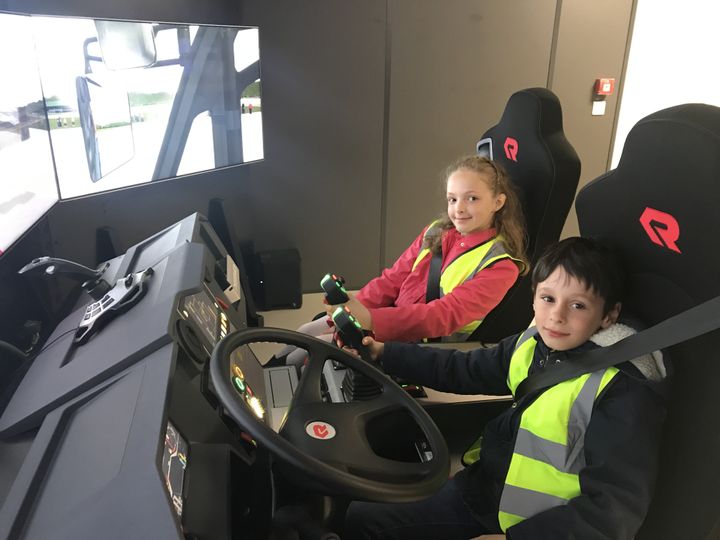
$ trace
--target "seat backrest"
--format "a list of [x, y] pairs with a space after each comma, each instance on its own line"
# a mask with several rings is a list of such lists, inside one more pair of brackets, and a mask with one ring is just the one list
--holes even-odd
[[[720, 294], [720, 252], [716, 236], [720, 227], [720, 108], [699, 104], [688, 104], [659, 111], [639, 121], [629, 133], [617, 168], [589, 183], [578, 194], [576, 207], [581, 235], [603, 239], [620, 250], [629, 274], [629, 293], [622, 309], [638, 316], [645, 324], [652, 325]], [[720, 330], [670, 348], [669, 353], [675, 369], [662, 449], [660, 473], [652, 505], [637, 539], [692, 538], [720, 538], [720, 407], [716, 406], [720, 374]]]
[[[504, 166], [519, 192], [527, 225], [528, 237], [528, 256], [531, 264], [535, 263], [546, 246], [558, 239], [575, 195], [580, 175], [580, 161], [573, 147], [567, 140], [563, 131], [561, 105], [556, 95], [546, 88], [531, 88], [516, 92], [509, 99], [499, 123], [487, 131], [477, 145], [477, 153], [490, 157]], [[487, 342], [494, 342], [526, 328], [532, 318], [530, 280], [529, 275], [520, 278], [503, 300], [486, 318], [471, 339]]]

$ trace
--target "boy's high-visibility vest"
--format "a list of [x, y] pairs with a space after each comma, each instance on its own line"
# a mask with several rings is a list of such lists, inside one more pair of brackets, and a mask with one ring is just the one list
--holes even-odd
[[[522, 267], [524, 263], [508, 254], [502, 240], [502, 236], [497, 236], [467, 251], [455, 259], [442, 271], [440, 279], [440, 297], [450, 293], [457, 286], [474, 277], [478, 273], [495, 262], [502, 259], [511, 259]], [[481, 325], [482, 319], [471, 322], [457, 330], [450, 336], [443, 337], [443, 341], [464, 341]], [[436, 220], [426, 230], [424, 238], [443, 233]], [[429, 248], [424, 248], [418, 254], [412, 268], [413, 272], [417, 266], [430, 252]]]
[[[556, 506], [567, 504], [571, 499], [580, 495], [579, 472], [585, 465], [584, 441], [595, 401], [606, 386], [619, 372], [617, 368], [611, 367], [562, 382], [546, 390], [523, 412], [501, 498], [499, 510], [499, 522], [503, 531], [529, 517]], [[507, 383], [514, 395], [519, 384], [527, 377], [537, 342], [533, 337], [538, 332], [533, 326], [518, 337], [510, 363]]]

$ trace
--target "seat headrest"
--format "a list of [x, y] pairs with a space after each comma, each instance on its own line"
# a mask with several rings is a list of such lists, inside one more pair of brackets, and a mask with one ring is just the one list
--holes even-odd
[[560, 103], [556, 95], [546, 88], [530, 88], [516, 92], [510, 97], [499, 122], [484, 134], [477, 149], [480, 154], [489, 155], [504, 166], [520, 193], [529, 236], [529, 254], [531, 261], [549, 243], [555, 241], [559, 236], [576, 192], [580, 174], [580, 161], [573, 147], [567, 140], [563, 131], [562, 114]]
[[639, 121], [629, 133], [617, 168], [586, 185], [577, 196], [576, 207], [581, 235], [600, 238], [615, 246], [623, 257], [628, 273], [628, 295], [625, 306], [648, 324], [654, 324], [720, 294], [720, 252], [715, 234], [720, 228], [720, 108], [702, 104], [687, 104], [659, 111]]
[[[550, 90], [543, 88], [530, 88], [516, 92], [510, 97], [499, 122], [484, 134], [477, 148], [479, 154], [490, 157], [504, 166], [517, 189], [522, 205], [527, 227], [528, 245], [527, 254], [531, 264], [535, 263], [545, 247], [559, 238], [576, 192], [580, 174], [580, 161], [574, 149], [564, 136], [560, 101]], [[532, 318], [530, 280], [528, 275], [519, 279], [503, 300], [486, 318], [471, 338], [492, 343], [526, 328]]]

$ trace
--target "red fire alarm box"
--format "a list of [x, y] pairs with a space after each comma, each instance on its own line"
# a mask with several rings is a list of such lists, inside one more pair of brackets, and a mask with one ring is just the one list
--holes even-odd
[[601, 78], [597, 79], [596, 78], [594, 91], [596, 95], [601, 96], [608, 96], [613, 94], [615, 83], [615, 78]]

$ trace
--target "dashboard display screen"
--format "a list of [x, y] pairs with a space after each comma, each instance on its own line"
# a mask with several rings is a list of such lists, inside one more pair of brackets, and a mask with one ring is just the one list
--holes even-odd
[[218, 340], [219, 327], [220, 321], [219, 308], [206, 292], [201, 292], [183, 298], [180, 307], [180, 312], [185, 318], [193, 321], [197, 327], [201, 330], [211, 347], [214, 347]]
[[163, 478], [175, 510], [178, 516], [182, 516], [183, 504], [183, 486], [184, 476], [187, 465], [188, 444], [182, 437], [172, 423], [168, 421], [166, 432], [161, 467]]

